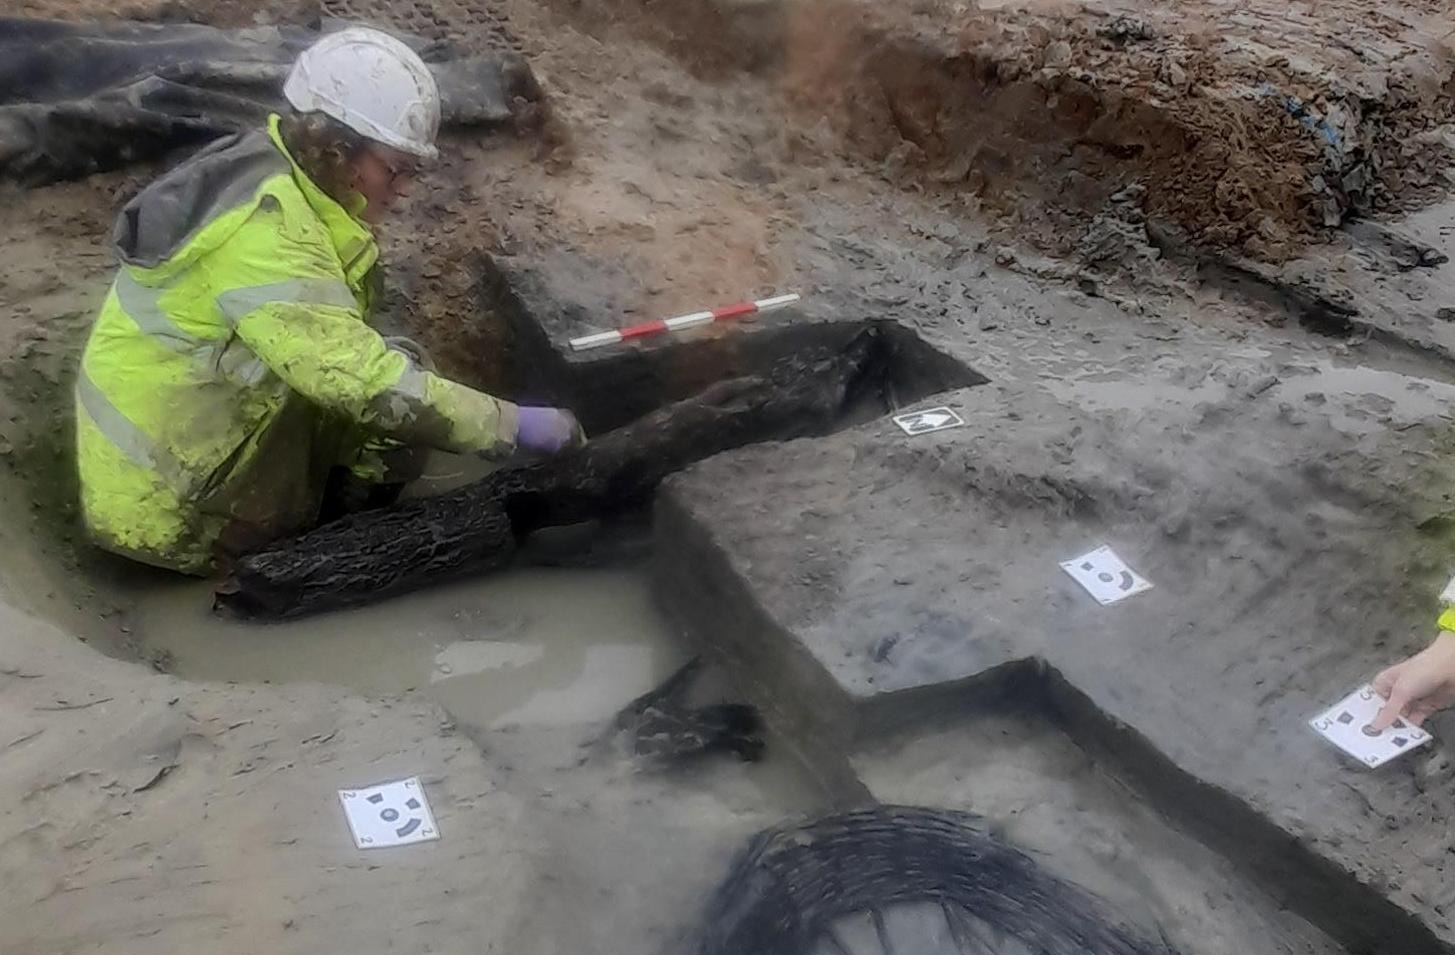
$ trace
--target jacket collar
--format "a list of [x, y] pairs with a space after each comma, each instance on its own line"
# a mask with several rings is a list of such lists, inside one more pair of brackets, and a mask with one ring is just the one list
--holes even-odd
[[358, 216], [362, 211], [364, 203], [362, 197], [357, 197], [357, 209], [348, 209], [322, 191], [298, 165], [286, 147], [280, 132], [280, 116], [271, 114], [268, 121], [268, 135], [272, 142], [289, 163], [294, 181], [310, 206], [324, 224], [343, 265], [350, 286], [359, 287], [365, 275], [378, 260], [377, 244], [370, 229]]

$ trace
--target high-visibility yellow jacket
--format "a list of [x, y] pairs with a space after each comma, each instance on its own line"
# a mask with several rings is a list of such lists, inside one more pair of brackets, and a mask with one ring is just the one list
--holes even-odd
[[76, 387], [77, 451], [84, 520], [100, 546], [144, 562], [193, 573], [205, 573], [231, 538], [261, 540], [302, 529], [317, 518], [325, 476], [332, 465], [355, 465], [365, 440], [384, 438], [456, 452], [504, 456], [515, 449], [516, 406], [439, 377], [392, 349], [364, 321], [370, 300], [365, 278], [379, 255], [374, 239], [362, 222], [314, 185], [289, 156], [272, 116], [267, 131], [234, 137], [212, 146], [149, 186], [123, 209], [113, 237], [123, 264], [101, 309], [85, 350]]

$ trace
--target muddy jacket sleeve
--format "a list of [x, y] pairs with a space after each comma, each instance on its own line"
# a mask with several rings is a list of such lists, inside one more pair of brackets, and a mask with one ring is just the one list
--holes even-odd
[[[282, 236], [274, 223], [270, 229], [275, 240], [265, 254], [233, 256], [227, 270], [238, 277], [218, 298], [218, 307], [256, 357], [296, 392], [323, 407], [346, 416], [373, 431], [410, 443], [456, 452], [502, 457], [514, 450], [517, 427], [516, 406], [428, 372], [399, 351], [389, 349], [380, 335], [368, 326], [330, 246], [309, 236]], [[231, 248], [258, 248], [258, 243], [236, 242]], [[245, 229], [268, 225], [250, 222]]]

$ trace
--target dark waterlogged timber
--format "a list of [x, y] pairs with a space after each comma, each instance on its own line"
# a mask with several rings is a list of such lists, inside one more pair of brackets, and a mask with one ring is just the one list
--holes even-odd
[[216, 593], [216, 607], [246, 618], [285, 618], [370, 602], [465, 573], [478, 573], [508, 564], [521, 537], [543, 527], [573, 524], [625, 510], [645, 502], [666, 475], [714, 454], [753, 442], [827, 431], [859, 389], [873, 387], [886, 359], [882, 333], [870, 327], [839, 347], [813, 347], [780, 359], [762, 374], [728, 379], [591, 441], [580, 451], [525, 466], [504, 469], [456, 491], [379, 510], [358, 513], [305, 534], [275, 543], [240, 560]]
[[[965, 955], [1011, 951], [1047, 955], [1177, 955], [1162, 941], [1142, 937], [1098, 899], [1045, 871], [1029, 857], [991, 835], [980, 818], [953, 810], [883, 805], [771, 829], [757, 835], [739, 855], [705, 912], [697, 955], [844, 955], [849, 952], [956, 952]], [[928, 907], [936, 941], [905, 946], [909, 938], [898, 938], [887, 913], [896, 906]], [[871, 915], [878, 944], [849, 944], [840, 937], [848, 923], [861, 914]]]
[[625, 733], [632, 754], [664, 763], [683, 760], [716, 752], [731, 752], [744, 761], [756, 761], [762, 757], [766, 744], [762, 734], [764, 724], [756, 707], [741, 703], [718, 703], [694, 707], [688, 700], [694, 679], [701, 670], [702, 657], [694, 657], [660, 685], [633, 700], [616, 715], [608, 735]]

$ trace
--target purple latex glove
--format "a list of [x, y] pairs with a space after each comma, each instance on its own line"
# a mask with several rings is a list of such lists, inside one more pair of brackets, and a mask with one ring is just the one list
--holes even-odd
[[572, 413], [561, 409], [542, 407], [518, 407], [517, 446], [544, 453], [555, 453], [585, 444], [585, 435], [578, 421]]

